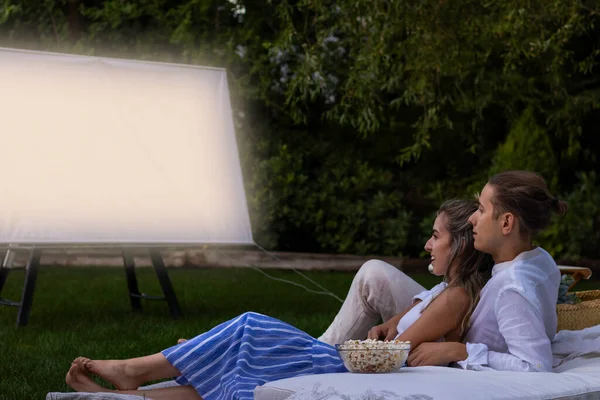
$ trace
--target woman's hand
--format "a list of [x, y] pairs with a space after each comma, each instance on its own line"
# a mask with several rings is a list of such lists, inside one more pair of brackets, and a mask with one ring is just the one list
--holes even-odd
[[376, 326], [371, 329], [368, 333], [368, 339], [382, 340], [389, 341], [393, 340], [398, 334], [397, 325], [402, 315], [398, 315], [384, 323]]

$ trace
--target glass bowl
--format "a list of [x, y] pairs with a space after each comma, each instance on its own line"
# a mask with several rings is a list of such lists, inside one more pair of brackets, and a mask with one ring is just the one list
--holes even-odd
[[353, 344], [339, 344], [335, 346], [345, 366], [350, 372], [359, 373], [386, 373], [399, 371], [405, 363], [410, 351], [410, 342], [372, 342], [368, 343], [356, 341]]

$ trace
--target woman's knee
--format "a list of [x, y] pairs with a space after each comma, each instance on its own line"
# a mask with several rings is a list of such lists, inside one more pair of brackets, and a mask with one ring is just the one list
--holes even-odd
[[356, 279], [365, 282], [386, 282], [391, 278], [389, 277], [398, 274], [403, 274], [399, 269], [388, 263], [377, 259], [373, 259], [364, 263], [357, 273]]
[[251, 326], [255, 325], [259, 326], [262, 324], [267, 323], [282, 322], [275, 318], [259, 313], [250, 311], [244, 313], [239, 316], [239, 322], [240, 322], [247, 326]]
[[256, 312], [250, 311], [249, 311], [240, 315], [240, 318], [245, 320], [252, 319], [259, 319], [265, 317], [265, 315]]

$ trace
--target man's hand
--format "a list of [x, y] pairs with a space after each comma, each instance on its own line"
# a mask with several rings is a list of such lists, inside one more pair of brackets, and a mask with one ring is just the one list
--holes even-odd
[[390, 341], [394, 339], [398, 333], [397, 330], [397, 325], [400, 318], [397, 316], [380, 325], [374, 326], [368, 333], [368, 339], [383, 340]]
[[410, 351], [407, 361], [408, 366], [412, 367], [421, 366], [446, 366], [452, 362], [461, 361], [467, 359], [468, 355], [465, 343], [453, 342], [437, 343], [427, 342], [421, 344], [416, 348]]

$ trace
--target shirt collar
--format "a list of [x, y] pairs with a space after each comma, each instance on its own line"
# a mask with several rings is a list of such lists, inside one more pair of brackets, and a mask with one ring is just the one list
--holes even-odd
[[513, 260], [507, 261], [497, 264], [495, 264], [492, 270], [492, 276], [500, 272], [509, 268], [517, 261], [526, 260], [534, 257], [539, 251], [539, 247], [536, 246], [531, 250], [523, 252], [516, 256]]

